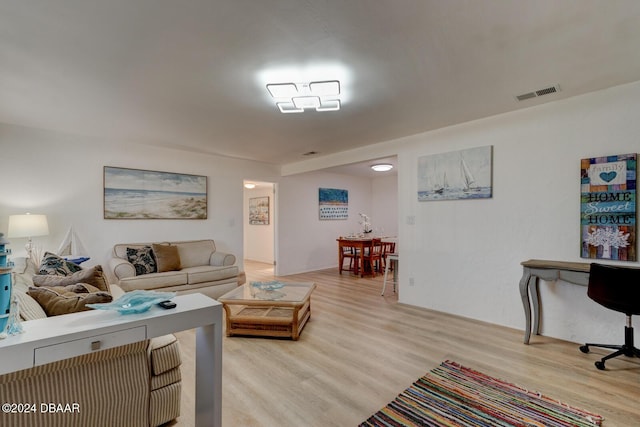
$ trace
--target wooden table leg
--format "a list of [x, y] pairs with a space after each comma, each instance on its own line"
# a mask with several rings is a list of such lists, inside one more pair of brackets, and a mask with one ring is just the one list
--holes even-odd
[[529, 297], [529, 284], [532, 277], [529, 269], [525, 268], [521, 279], [519, 284], [519, 288], [525, 314], [525, 320], [524, 343], [529, 344], [531, 333], [531, 303]]

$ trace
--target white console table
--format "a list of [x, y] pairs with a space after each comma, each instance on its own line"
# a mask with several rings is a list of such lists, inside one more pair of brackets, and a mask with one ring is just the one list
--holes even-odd
[[172, 298], [177, 305], [175, 309], [165, 309], [155, 306], [145, 313], [125, 315], [110, 311], [96, 310], [23, 322], [24, 333], [0, 340], [0, 375], [51, 362], [172, 333], [196, 328], [196, 365], [195, 369], [196, 393], [196, 427], [221, 427], [222, 376], [222, 304], [202, 294], [190, 294]]

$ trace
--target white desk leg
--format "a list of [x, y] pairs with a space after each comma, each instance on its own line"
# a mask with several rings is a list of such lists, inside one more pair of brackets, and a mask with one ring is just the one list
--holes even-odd
[[196, 358], [195, 362], [196, 398], [195, 418], [197, 427], [222, 427], [221, 411], [222, 399], [222, 321], [221, 314], [214, 324], [207, 325], [196, 329]]

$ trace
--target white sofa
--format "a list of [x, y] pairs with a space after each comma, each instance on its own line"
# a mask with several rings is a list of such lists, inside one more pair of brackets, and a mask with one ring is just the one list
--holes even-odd
[[[175, 292], [179, 294], [185, 294], [199, 292], [215, 299], [245, 282], [244, 272], [240, 272], [236, 262], [236, 257], [232, 254], [217, 251], [214, 240], [201, 240], [181, 241], [150, 243], [121, 243], [114, 245], [113, 256], [109, 261], [108, 268], [111, 279], [125, 291], [144, 290]], [[177, 247], [177, 254], [179, 259], [178, 266], [171, 270], [136, 275], [136, 269], [127, 256], [127, 248], [140, 249], [147, 247], [153, 247], [154, 244]]]

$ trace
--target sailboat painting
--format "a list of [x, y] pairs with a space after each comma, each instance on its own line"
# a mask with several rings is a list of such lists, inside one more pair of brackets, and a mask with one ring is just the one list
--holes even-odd
[[492, 198], [492, 145], [456, 151], [418, 157], [418, 201]]

